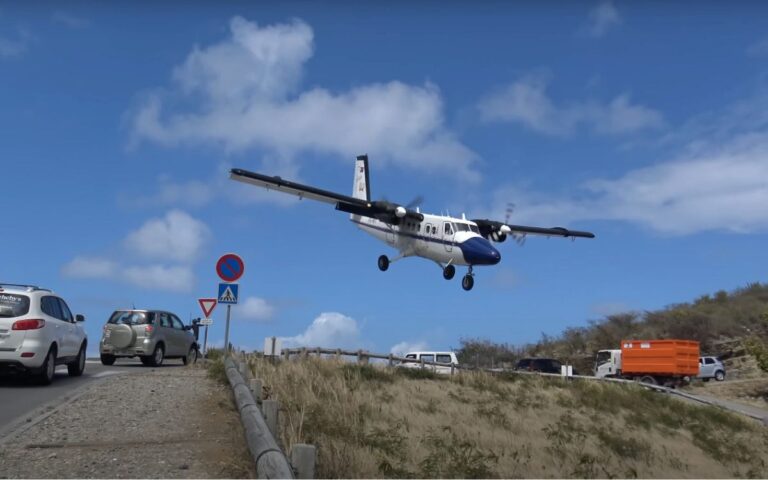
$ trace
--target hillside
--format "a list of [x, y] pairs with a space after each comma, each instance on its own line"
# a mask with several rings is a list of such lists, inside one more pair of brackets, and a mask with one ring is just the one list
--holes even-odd
[[[539, 356], [554, 357], [573, 364], [582, 372], [591, 372], [595, 354], [599, 349], [618, 348], [622, 339], [680, 338], [698, 340], [701, 345], [702, 354], [719, 355], [727, 359], [744, 355], [743, 340], [749, 337], [754, 337], [764, 340], [768, 339], [768, 284], [753, 283], [732, 292], [719, 291], [712, 295], [706, 294], [689, 303], [674, 304], [660, 310], [641, 312], [628, 312], [608, 315], [601, 319], [589, 321], [587, 326], [568, 328], [557, 336], [543, 335], [537, 343], [515, 346], [472, 338], [462, 339], [458, 353], [460, 362], [479, 366], [504, 365], [512, 366], [519, 356]], [[734, 363], [750, 374], [758, 371], [752, 361]]]
[[[689, 404], [630, 385], [606, 385], [582, 381], [516, 376], [494, 377], [482, 372], [464, 372], [452, 377], [441, 377], [417, 370], [351, 364], [329, 359], [306, 358], [273, 364], [253, 355], [247, 359], [255, 378], [264, 379], [264, 396], [280, 400], [281, 441], [287, 448], [296, 443], [312, 443], [318, 447], [318, 476], [355, 478], [408, 477], [444, 478], [523, 477], [768, 477], [768, 430], [752, 422], [713, 408]], [[211, 373], [221, 372], [214, 363]]]

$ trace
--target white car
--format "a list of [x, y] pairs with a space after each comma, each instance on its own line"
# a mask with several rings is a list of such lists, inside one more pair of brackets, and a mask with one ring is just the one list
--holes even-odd
[[87, 342], [87, 336], [81, 324], [85, 319], [82, 315], [73, 316], [66, 302], [50, 290], [28, 285], [0, 284], [0, 373], [16, 373], [32, 375], [41, 383], [45, 385], [50, 384], [53, 379], [56, 365], [67, 365], [69, 376], [80, 376], [84, 372]]
[[408, 360], [397, 366], [405, 368], [422, 368], [421, 361], [441, 363], [446, 365], [423, 365], [424, 369], [428, 369], [439, 373], [452, 374], [451, 364], [458, 367], [458, 360], [456, 354], [452, 352], [424, 351], [418, 352], [409, 352], [404, 356]]
[[717, 381], [723, 381], [725, 378], [725, 366], [717, 357], [711, 356], [704, 356], [699, 358], [699, 366], [700, 372], [698, 376], [701, 379], [706, 382], [713, 378]]

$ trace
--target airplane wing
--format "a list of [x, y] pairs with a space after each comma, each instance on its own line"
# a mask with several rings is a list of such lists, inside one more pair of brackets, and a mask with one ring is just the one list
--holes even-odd
[[500, 242], [504, 240], [507, 235], [533, 235], [566, 237], [595, 238], [594, 234], [590, 232], [571, 230], [561, 227], [554, 227], [548, 228], [529, 226], [506, 224], [501, 222], [484, 219], [473, 219], [472, 221], [476, 223], [482, 236]]
[[278, 176], [269, 176], [241, 169], [234, 168], [230, 172], [230, 178], [237, 181], [293, 195], [302, 198], [306, 198], [335, 205], [336, 210], [358, 215], [375, 218], [388, 223], [398, 225], [403, 217], [419, 221], [424, 219], [422, 214], [397, 204], [385, 201], [368, 201], [285, 180]]

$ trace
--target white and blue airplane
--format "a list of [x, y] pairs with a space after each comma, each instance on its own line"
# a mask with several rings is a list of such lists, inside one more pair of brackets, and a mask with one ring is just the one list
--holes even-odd
[[570, 230], [560, 227], [546, 228], [516, 225], [485, 219], [466, 220], [465, 214], [460, 218], [443, 215], [426, 214], [410, 205], [403, 206], [383, 200], [371, 201], [371, 195], [367, 154], [356, 159], [352, 197], [285, 180], [277, 176], [269, 176], [236, 168], [229, 171], [231, 179], [303, 198], [334, 204], [336, 209], [350, 214], [350, 220], [364, 231], [399, 251], [398, 255], [392, 258], [382, 255], [378, 258], [378, 266], [381, 271], [386, 271], [391, 263], [406, 257], [417, 256], [432, 260], [440, 266], [444, 278], [450, 280], [455, 276], [456, 266], [468, 266], [468, 271], [461, 281], [464, 290], [472, 290], [474, 283], [473, 266], [496, 265], [501, 259], [500, 253], [490, 242], [503, 242], [509, 236], [521, 242], [527, 235], [594, 238], [594, 233]]

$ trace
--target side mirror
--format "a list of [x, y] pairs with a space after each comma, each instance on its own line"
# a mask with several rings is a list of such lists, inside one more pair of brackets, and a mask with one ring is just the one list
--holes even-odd
[[77, 314], [75, 317], [77, 322], [83, 322], [85, 321], [85, 317], [81, 314]]

